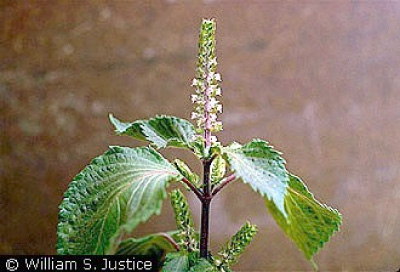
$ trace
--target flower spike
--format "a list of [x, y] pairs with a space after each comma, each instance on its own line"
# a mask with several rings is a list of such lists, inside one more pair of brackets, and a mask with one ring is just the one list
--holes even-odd
[[222, 106], [216, 97], [223, 95], [218, 83], [221, 81], [221, 75], [216, 72], [217, 67], [216, 52], [216, 45], [215, 34], [216, 24], [214, 19], [209, 20], [203, 19], [200, 31], [199, 51], [198, 55], [197, 72], [196, 78], [194, 78], [192, 84], [195, 88], [195, 94], [191, 96], [191, 100], [195, 105], [195, 109], [191, 116], [192, 119], [196, 121], [198, 132], [204, 135], [207, 146], [210, 146], [212, 141], [216, 141], [216, 137], [211, 136], [211, 132], [217, 132], [222, 130], [222, 122], [217, 121], [217, 114], [222, 112]]

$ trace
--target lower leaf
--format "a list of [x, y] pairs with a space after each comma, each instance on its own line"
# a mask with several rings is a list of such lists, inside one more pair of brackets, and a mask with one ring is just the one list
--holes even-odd
[[162, 270], [162, 272], [218, 272], [218, 269], [205, 259], [199, 257], [197, 253], [193, 252], [189, 253], [183, 252], [177, 253], [171, 253], [167, 254]]
[[188, 272], [190, 268], [189, 265], [189, 257], [187, 254], [175, 253], [168, 253], [162, 269], [162, 272]]
[[151, 234], [143, 237], [137, 238], [129, 238], [120, 243], [117, 248], [116, 255], [148, 255], [159, 258], [163, 257], [166, 253], [178, 251], [177, 250], [174, 240], [175, 240], [179, 231], [171, 231], [173, 232]]
[[200, 258], [195, 264], [195, 265], [190, 268], [189, 272], [218, 272], [218, 269], [211, 264], [210, 262], [203, 258]]
[[323, 246], [328, 241], [335, 231], [338, 231], [342, 222], [341, 215], [337, 210], [330, 207], [317, 201], [309, 191], [303, 182], [297, 176], [290, 175], [287, 191], [285, 198], [285, 207], [287, 214], [287, 219], [271, 200], [265, 199], [266, 204], [270, 212], [278, 224], [310, 261], [315, 265], [313, 261], [313, 257]]
[[74, 178], [64, 196], [64, 200], [60, 206], [58, 230], [57, 235], [57, 254], [86, 255], [114, 254], [119, 238], [123, 233], [132, 231], [138, 224], [147, 220], [154, 214], [160, 214], [162, 202], [166, 195], [166, 188], [170, 181], [180, 179], [181, 175], [169, 162], [153, 149], [145, 147], [139, 148], [111, 147], [108, 151], [95, 159], [79, 174]]

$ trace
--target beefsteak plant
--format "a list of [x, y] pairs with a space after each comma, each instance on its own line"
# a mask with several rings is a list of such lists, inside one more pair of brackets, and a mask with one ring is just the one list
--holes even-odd
[[[57, 254], [99, 255], [104, 254], [150, 255], [160, 260], [162, 272], [201, 271], [231, 271], [232, 267], [257, 233], [257, 227], [247, 221], [217, 253], [209, 252], [209, 216], [212, 200], [227, 184], [239, 180], [250, 186], [263, 199], [268, 210], [277, 223], [316, 269], [313, 257], [339, 228], [341, 221], [340, 213], [315, 199], [301, 179], [287, 170], [281, 153], [273, 148], [267, 141], [255, 139], [245, 144], [234, 142], [224, 147], [214, 134], [222, 130], [222, 122], [218, 120], [218, 114], [222, 112], [222, 106], [218, 99], [222, 94], [219, 84], [221, 76], [217, 71], [215, 20], [203, 19], [200, 30], [198, 59], [196, 76], [193, 80], [194, 93], [190, 97], [195, 106], [191, 116], [195, 123], [172, 116], [162, 115], [146, 120], [123, 122], [113, 116], [109, 116], [117, 134], [131, 137], [148, 142], [149, 146], [136, 148], [112, 146], [102, 155], [95, 158], [71, 182], [60, 206], [57, 239]], [[196, 228], [185, 197], [181, 190], [173, 190], [169, 195], [175, 215], [177, 230], [151, 234], [144, 237], [131, 237], [133, 231], [139, 224], [160, 213], [163, 200], [168, 197], [167, 188], [172, 183], [178, 183], [197, 196], [201, 204], [201, 227]], [[194, 153], [203, 165], [202, 179], [181, 160], [170, 162], [156, 150], [169, 147], [182, 148]]]

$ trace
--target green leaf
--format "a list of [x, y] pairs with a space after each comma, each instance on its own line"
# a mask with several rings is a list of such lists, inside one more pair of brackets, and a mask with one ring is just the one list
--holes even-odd
[[117, 250], [115, 254], [118, 255], [144, 255], [149, 256], [156, 259], [158, 264], [160, 265], [164, 259], [166, 254], [172, 252], [176, 252], [177, 250], [175, 241], [178, 231], [173, 231], [165, 233], [157, 233], [138, 238], [129, 238], [120, 243]]
[[203, 258], [200, 258], [196, 252], [192, 252], [188, 254], [183, 252], [177, 253], [168, 253], [165, 261], [163, 267], [162, 272], [218, 272], [217, 268], [213, 266], [210, 262]]
[[195, 264], [195, 265], [190, 268], [189, 272], [218, 272], [217, 268], [214, 267], [210, 262], [203, 258], [200, 258]]
[[309, 191], [303, 182], [297, 176], [290, 175], [289, 185], [285, 199], [285, 205], [287, 213], [287, 219], [280, 211], [273, 202], [266, 199], [266, 204], [269, 210], [279, 225], [284, 231], [294, 242], [297, 246], [304, 254], [306, 258], [313, 262], [312, 259], [319, 249], [323, 247], [324, 243], [328, 242], [335, 231], [338, 231], [342, 221], [341, 215], [337, 210], [330, 207], [317, 201]]
[[166, 196], [166, 187], [170, 182], [181, 178], [180, 173], [164, 158], [152, 148], [144, 147], [140, 148], [110, 147], [108, 151], [96, 158], [80, 173], [74, 178], [64, 196], [64, 200], [60, 206], [57, 240], [57, 254], [82, 255], [110, 254], [114, 253], [117, 241], [124, 232], [130, 232], [140, 223], [149, 219], [151, 215], [160, 213], [163, 200]]
[[211, 183], [213, 187], [217, 186], [223, 178], [225, 176], [226, 170], [226, 162], [224, 158], [222, 156], [218, 155], [214, 158], [214, 159], [211, 164]]
[[[200, 188], [201, 185], [200, 178], [197, 174], [192, 172], [190, 168], [181, 160], [179, 159], [175, 159], [174, 162], [174, 164], [183, 177], [184, 177], [190, 182], [197, 188]], [[181, 183], [190, 191], [191, 189], [183, 182]]]
[[190, 148], [195, 139], [196, 132], [194, 126], [189, 121], [175, 117], [162, 115], [148, 120], [140, 120], [130, 123], [125, 123], [120, 121], [111, 114], [109, 116], [111, 122], [115, 128], [115, 132], [119, 135], [124, 135], [133, 137], [140, 140], [147, 141], [153, 144], [158, 148], [171, 147], [175, 147]]
[[138, 238], [129, 238], [120, 243], [116, 252], [117, 255], [148, 255], [159, 259], [159, 262], [163, 256], [167, 253], [172, 252], [176, 252], [177, 250], [173, 244], [169, 239], [176, 239], [178, 231], [171, 231], [173, 232], [161, 233], [157, 233]]
[[247, 183], [256, 191], [268, 199], [273, 201], [280, 211], [286, 216], [284, 205], [284, 199], [289, 178], [285, 166], [285, 160], [281, 157], [281, 153], [273, 149], [267, 142], [257, 139], [243, 146], [237, 143], [236, 143], [224, 148], [224, 152], [231, 169], [236, 172], [237, 176], [242, 178], [243, 182]]
[[110, 112], [109, 117], [110, 122], [114, 125], [115, 129], [115, 133], [118, 135], [123, 135], [130, 136], [143, 141], [147, 141], [147, 139], [142, 130], [141, 125], [147, 122], [146, 120], [138, 120], [132, 123], [128, 123], [122, 122], [116, 118]]
[[187, 254], [175, 253], [168, 253], [162, 269], [162, 272], [188, 272], [189, 270], [189, 257]]
[[198, 236], [195, 231], [193, 219], [190, 211], [188, 203], [183, 193], [178, 189], [172, 191], [170, 195], [171, 197], [171, 203], [174, 211], [177, 227], [179, 231], [177, 235], [178, 242], [182, 249], [188, 252], [193, 251], [198, 251]]
[[194, 153], [197, 157], [197, 158], [202, 159], [207, 157], [211, 154], [209, 154], [210, 149], [209, 148], [205, 148], [205, 141], [204, 137], [198, 135], [198, 137], [194, 137], [196, 138], [191, 143], [191, 147]]

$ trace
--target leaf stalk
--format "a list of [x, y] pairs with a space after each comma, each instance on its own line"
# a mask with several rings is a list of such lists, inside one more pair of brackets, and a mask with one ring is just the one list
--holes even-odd
[[182, 180], [196, 195], [201, 201], [204, 198], [203, 193], [198, 190], [189, 180], [184, 177], [183, 176]]
[[218, 187], [216, 187], [213, 191], [211, 195], [212, 198], [227, 185], [231, 182], [235, 180], [237, 178], [235, 174], [232, 174], [222, 180]]

